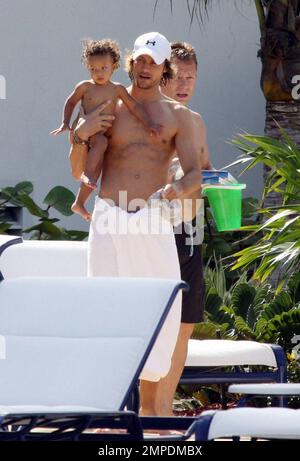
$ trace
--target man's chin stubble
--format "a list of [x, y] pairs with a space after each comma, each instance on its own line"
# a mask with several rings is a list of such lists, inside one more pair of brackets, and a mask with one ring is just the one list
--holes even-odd
[[136, 86], [141, 89], [150, 89], [154, 87], [155, 85], [155, 83], [147, 81], [138, 81], [137, 79], [136, 84]]

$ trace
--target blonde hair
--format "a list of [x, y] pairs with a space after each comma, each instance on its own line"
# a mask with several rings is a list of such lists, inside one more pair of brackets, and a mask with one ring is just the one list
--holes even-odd
[[195, 48], [190, 44], [186, 42], [172, 42], [171, 45], [171, 59], [178, 59], [179, 61], [188, 62], [194, 62], [197, 70], [197, 68], [198, 64], [197, 59]]

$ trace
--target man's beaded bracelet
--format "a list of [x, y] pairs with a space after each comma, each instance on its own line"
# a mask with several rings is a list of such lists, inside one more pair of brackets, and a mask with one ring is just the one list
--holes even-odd
[[74, 130], [73, 133], [73, 140], [75, 144], [77, 144], [89, 146], [89, 141], [81, 139], [78, 134], [76, 130]]

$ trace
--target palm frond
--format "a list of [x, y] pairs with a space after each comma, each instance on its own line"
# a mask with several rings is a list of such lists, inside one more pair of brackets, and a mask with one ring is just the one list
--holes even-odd
[[[212, 6], [213, 0], [186, 0], [186, 5], [188, 14], [190, 18], [190, 27], [196, 18], [198, 25], [204, 24], [205, 20], [208, 16], [208, 9]], [[153, 18], [155, 17], [156, 11], [159, 5], [160, 0], [155, 0], [154, 8], [153, 13]], [[173, 0], [169, 0], [170, 5], [171, 15], [173, 12]], [[164, 1], [166, 0], [161, 0]]]

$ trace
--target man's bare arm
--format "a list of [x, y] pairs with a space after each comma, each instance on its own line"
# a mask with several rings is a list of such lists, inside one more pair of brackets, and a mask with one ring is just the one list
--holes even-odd
[[201, 161], [201, 170], [210, 170], [214, 169], [214, 168], [211, 162], [207, 139], [207, 129], [204, 121], [200, 114], [193, 112], [193, 116], [195, 124], [195, 138], [198, 145], [199, 143], [199, 153]]
[[[210, 159], [210, 155], [207, 140], [207, 131], [205, 123], [201, 116], [197, 112], [192, 112], [194, 123], [194, 128], [195, 142], [196, 142], [202, 170], [213, 170], [214, 168], [212, 164]], [[174, 158], [173, 158], [169, 168], [169, 174], [170, 182], [174, 181], [178, 175], [182, 177], [183, 173], [177, 154]]]
[[191, 111], [181, 105], [174, 109], [177, 117], [178, 125], [178, 130], [175, 139], [175, 144], [176, 152], [180, 162], [184, 175], [182, 178], [172, 183], [172, 186], [168, 187], [163, 197], [170, 199], [188, 195], [200, 190], [201, 182], [201, 164], [198, 153], [197, 144], [195, 141], [194, 130], [194, 125]]
[[102, 114], [103, 110], [112, 102], [109, 100], [101, 104], [89, 114], [85, 115], [81, 112], [77, 125], [74, 130], [78, 136], [81, 140], [86, 141], [93, 135], [99, 132], [108, 130], [107, 128], [111, 127], [115, 116], [113, 115]]

